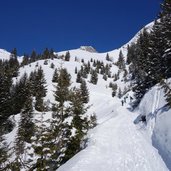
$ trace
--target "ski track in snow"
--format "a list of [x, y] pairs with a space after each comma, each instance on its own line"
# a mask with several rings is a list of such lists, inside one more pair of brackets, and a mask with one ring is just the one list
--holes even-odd
[[[135, 118], [135, 114], [131, 113], [125, 107], [121, 107], [119, 103], [116, 105], [120, 107], [115, 108], [113, 112], [113, 116], [102, 122], [93, 130], [90, 133], [90, 141], [88, 147], [76, 155], [64, 165], [57, 170], [60, 171], [119, 171], [164, 171], [168, 170], [160, 156], [155, 148], [151, 145], [151, 141], [148, 141], [140, 131], [138, 131], [137, 127], [132, 123]], [[157, 106], [158, 101], [159, 100], [155, 101]], [[157, 94], [155, 98], [157, 99]]]

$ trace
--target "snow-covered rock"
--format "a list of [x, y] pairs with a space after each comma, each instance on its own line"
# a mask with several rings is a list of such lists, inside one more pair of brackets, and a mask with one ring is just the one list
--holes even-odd
[[91, 46], [81, 46], [80, 49], [83, 50], [87, 51], [88, 52], [97, 53], [96, 49]]

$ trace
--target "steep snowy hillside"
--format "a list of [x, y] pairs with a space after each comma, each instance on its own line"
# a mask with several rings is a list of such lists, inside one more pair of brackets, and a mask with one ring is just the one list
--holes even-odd
[[[58, 169], [60, 171], [93, 171], [97, 170], [101, 171], [126, 170], [131, 170], [154, 171], [152, 170], [160, 171], [164, 171], [168, 170], [157, 150], [152, 145], [151, 138], [147, 135], [143, 134], [140, 127], [134, 125], [134, 121], [138, 113], [133, 113], [128, 110], [130, 100], [131, 92], [127, 93], [122, 99], [118, 99], [117, 97], [112, 98], [112, 91], [109, 87], [109, 84], [114, 78], [109, 78], [105, 81], [99, 73], [97, 85], [90, 84], [90, 74], [86, 80], [90, 94], [90, 100], [89, 104], [91, 106], [87, 113], [87, 115], [95, 113], [97, 117], [98, 126], [88, 133], [88, 138], [87, 147]], [[106, 60], [106, 54], [91, 53], [80, 49], [70, 50], [71, 57], [69, 62], [59, 59], [49, 60], [45, 66], [45, 60], [41, 60], [21, 68], [19, 72], [19, 77], [25, 73], [29, 74], [39, 66], [41, 66], [45, 74], [45, 78], [47, 82], [47, 87], [48, 91], [45, 100], [46, 101], [54, 102], [53, 90], [55, 90], [52, 81], [52, 77], [54, 69], [50, 67], [52, 62], [56, 68], [62, 67], [67, 68], [72, 77], [72, 86], [79, 86], [79, 83], [76, 83], [76, 75], [74, 72], [76, 66], [79, 70], [82, 65], [82, 59], [84, 59], [84, 63], [86, 63], [92, 59], [101, 61], [105, 64], [112, 64], [111, 71], [112, 75], [118, 73], [118, 67], [111, 62]], [[12, 144], [14, 138], [17, 131], [17, 126], [12, 132], [6, 135], [7, 140]], [[117, 62], [119, 50], [115, 50], [108, 54]], [[122, 82], [122, 76], [121, 79], [117, 80], [118, 87], [124, 88], [125, 86], [129, 86], [129, 83]], [[121, 101], [127, 96], [125, 105], [121, 107]], [[51, 114], [47, 112], [44, 117], [47, 119], [51, 117]], [[19, 115], [17, 115], [13, 118], [17, 121], [19, 120]], [[60, 52], [59, 56], [63, 55], [67, 52]], [[75, 62], [75, 56], [77, 59]]]
[[[133, 99], [133, 93], [131, 89], [131, 84], [128, 73], [128, 65], [121, 69], [118, 64], [119, 56], [123, 55], [125, 64], [127, 52], [127, 46], [134, 42], [136, 42], [140, 31], [135, 36], [132, 40], [120, 48], [106, 53], [99, 53], [92, 47], [83, 46], [78, 49], [69, 50], [70, 60], [66, 62], [65, 56], [68, 51], [53, 53], [56, 55], [54, 59], [51, 58], [37, 61], [20, 67], [18, 77], [13, 78], [13, 83], [15, 83], [26, 73], [29, 75], [41, 67], [45, 76], [47, 93], [44, 99], [44, 103], [51, 109], [52, 105], [55, 101], [54, 93], [57, 83], [52, 82], [52, 79], [55, 69], [66, 68], [71, 77], [71, 84], [70, 88], [76, 87], [80, 87], [80, 83], [77, 82], [78, 72], [84, 69], [86, 65], [90, 65], [90, 72], [84, 77], [89, 91], [89, 103], [85, 105], [89, 107], [86, 113], [88, 117], [95, 113], [97, 120], [97, 126], [89, 131], [86, 140], [86, 147], [56, 170], [61, 171], [132, 171], [166, 171], [171, 169], [169, 162], [171, 158], [171, 133], [171, 128], [169, 124], [171, 110], [166, 110], [165, 105], [164, 95], [158, 86], [153, 87], [144, 97], [138, 109], [134, 112], [130, 111], [131, 107], [130, 105]], [[16, 115], [10, 117], [15, 124], [14, 129], [9, 133], [5, 135], [5, 138], [12, 150], [16, 143], [16, 139], [21, 117], [21, 112]], [[25, 148], [25, 153], [20, 156], [20, 159], [26, 163], [26, 167], [22, 167], [22, 171], [26, 170], [30, 163], [35, 166], [35, 162], [38, 158], [34, 153], [34, 147], [32, 147], [30, 143], [26, 143]], [[33, 121], [35, 122], [41, 121], [43, 126], [43, 123], [52, 119], [52, 110], [40, 112], [34, 109]], [[91, 79], [93, 71], [96, 71], [98, 77], [97, 84], [92, 84]], [[10, 53], [0, 49], [0, 58], [9, 58]], [[147, 123], [140, 121], [142, 115], [145, 115]], [[10, 161], [12, 161], [16, 158], [16, 154], [12, 154]], [[147, 30], [151, 29], [153, 23], [146, 26]], [[67, 123], [71, 122], [72, 118], [67, 119]], [[76, 134], [73, 129], [72, 129], [72, 135]], [[22, 58], [19, 58], [20, 64]], [[32, 103], [35, 104], [35, 98]]]

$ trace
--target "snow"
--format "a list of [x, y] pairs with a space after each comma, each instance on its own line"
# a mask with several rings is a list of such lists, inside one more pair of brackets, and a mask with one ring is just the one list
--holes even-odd
[[3, 60], [9, 60], [10, 58], [10, 53], [3, 49], [0, 49], [0, 59]]
[[6, 140], [10, 146], [11, 147], [13, 147], [14, 143], [15, 137], [17, 133], [19, 120], [20, 120], [20, 115], [18, 114], [16, 115], [11, 117], [11, 119], [15, 125], [14, 129], [12, 130], [13, 131], [5, 135], [6, 139]]
[[147, 120], [147, 124], [146, 131], [151, 138], [152, 140], [153, 145], [158, 149], [160, 154], [165, 162], [168, 168], [171, 170], [171, 124], [170, 126], [171, 120], [171, 110], [170, 110], [165, 106], [166, 102], [165, 101], [163, 89], [158, 85], [156, 85], [145, 95], [139, 107], [139, 113], [142, 115], [146, 115]]
[[[89, 82], [90, 78], [90, 74], [86, 80], [90, 95], [89, 110], [88, 108], [87, 115], [96, 114], [98, 126], [88, 132], [88, 138], [87, 147], [72, 158], [57, 170], [60, 171], [115, 171], [166, 171], [171, 168], [169, 165], [169, 159], [171, 162], [171, 127], [169, 123], [171, 123], [171, 114], [170, 110], [164, 110], [165, 101], [163, 96], [163, 92], [158, 85], [152, 88], [144, 97], [140, 105], [138, 110], [134, 113], [128, 110], [130, 108], [128, 99], [126, 104], [121, 107], [121, 101], [124, 97], [121, 99], [111, 97], [112, 91], [108, 83], [113, 82], [113, 78], [108, 78], [106, 82], [102, 77], [102, 75], [98, 75], [98, 80], [97, 85], [94, 85]], [[92, 59], [102, 61], [106, 64], [111, 64], [112, 66], [111, 70], [112, 75], [118, 73], [118, 67], [114, 64], [118, 59], [120, 50], [121, 49], [126, 60], [127, 52], [127, 45], [137, 40], [138, 32], [135, 37], [128, 43], [122, 47], [109, 52], [102, 53], [93, 53], [85, 50], [85, 48], [69, 50], [71, 57], [69, 62], [64, 61], [61, 59], [48, 60], [48, 65], [44, 65], [44, 60], [40, 60], [24, 67], [20, 68], [18, 78], [14, 78], [14, 84], [25, 72], [29, 75], [33, 71], [39, 68], [35, 65], [41, 66], [45, 74], [47, 89], [47, 95], [44, 100], [53, 103], [54, 99], [53, 93], [55, 89], [55, 83], [52, 83], [52, 77], [55, 69], [50, 68], [50, 64], [54, 62], [55, 68], [66, 67], [72, 78], [72, 87], [76, 86], [77, 87], [81, 85], [76, 82], [75, 66], [79, 70], [82, 64], [81, 60], [84, 59], [85, 64]], [[6, 135], [7, 142], [12, 144], [15, 138], [17, 130], [17, 123], [19, 122], [20, 114], [15, 116], [16, 122], [16, 126], [12, 132]], [[134, 122], [138, 115], [146, 115], [147, 121], [147, 126], [140, 122], [141, 123], [135, 125]], [[121, 73], [119, 81], [114, 82], [123, 90], [125, 86], [128, 87], [130, 83], [125, 83], [122, 79], [123, 73]], [[7, 58], [10, 53], [0, 49], [0, 58]], [[44, 121], [51, 119], [51, 112], [45, 112], [43, 120]], [[42, 116], [40, 112], [36, 112], [34, 120], [40, 120]], [[112, 61], [106, 61], [106, 56], [108, 53]], [[65, 55], [67, 51], [57, 53], [59, 56]], [[130, 90], [125, 96], [132, 96], [132, 92]], [[153, 24], [153, 23], [146, 26], [149, 31]], [[75, 135], [75, 130], [73, 128], [72, 135]], [[70, 122], [71, 117], [66, 122]], [[78, 61], [74, 61], [76, 57]], [[19, 58], [20, 63], [22, 58]]]
[[95, 49], [91, 46], [81, 46], [80, 49], [83, 50], [94, 53], [97, 53], [96, 49]]
[[163, 161], [159, 155], [157, 150], [152, 146], [150, 141], [147, 141], [147, 137], [144, 138], [144, 136], [133, 123], [133, 121], [135, 118], [135, 114], [130, 112], [124, 107], [121, 106], [120, 100], [115, 99], [113, 103], [105, 104], [112, 110], [109, 118], [107, 120], [105, 114], [106, 110], [102, 107], [101, 113], [104, 112], [104, 120], [100, 122], [97, 127], [89, 132], [89, 138], [88, 147], [76, 155], [65, 164], [58, 169], [58, 171], [96, 171], [94, 170], [103, 171], [114, 171], [112, 170], [121, 171], [156, 171], [164, 171], [168, 170]]

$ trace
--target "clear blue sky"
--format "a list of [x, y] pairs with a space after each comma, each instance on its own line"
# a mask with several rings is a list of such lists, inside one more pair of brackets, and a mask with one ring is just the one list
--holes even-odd
[[119, 47], [130, 40], [138, 30], [156, 18], [160, 8], [160, 4], [161, 0], [83, 0], [10, 0], [2, 0], [0, 3], [0, 47], [9, 51], [15, 47], [17, 48], [19, 55], [23, 54], [24, 52], [29, 53], [34, 49], [39, 52], [47, 47], [52, 48], [56, 51], [66, 50], [80, 47], [82, 45], [91, 45], [97, 49], [97, 51], [102, 52], [112, 50]]

